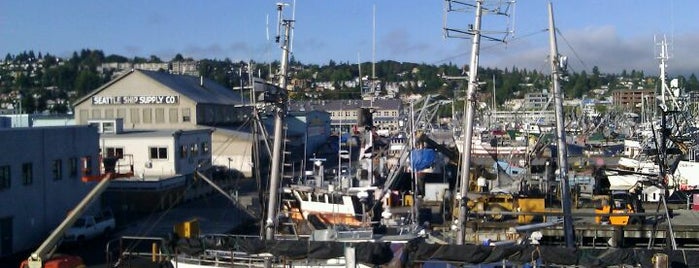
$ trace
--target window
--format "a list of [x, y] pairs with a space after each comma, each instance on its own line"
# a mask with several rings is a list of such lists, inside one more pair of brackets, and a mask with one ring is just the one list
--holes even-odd
[[176, 108], [170, 108], [169, 111], [169, 122], [172, 123], [178, 123], [178, 109]]
[[10, 168], [9, 164], [4, 166], [0, 166], [0, 190], [5, 189], [9, 189], [11, 186], [11, 177]]
[[131, 123], [135, 124], [140, 123], [139, 109], [137, 108], [132, 108], [131, 110], [130, 108]]
[[167, 148], [165, 147], [151, 147], [149, 148], [150, 152], [150, 159], [167, 159]]
[[78, 123], [82, 124], [85, 124], [89, 118], [89, 111], [86, 109], [80, 109], [79, 112], [80, 122]]
[[106, 109], [105, 108], [104, 113], [105, 118], [109, 119], [113, 119], [114, 117], [114, 110], [112, 109]]
[[165, 115], [164, 108], [156, 108], [155, 111], [155, 123], [165, 123]]
[[115, 131], [114, 123], [112, 122], [103, 122], [102, 125], [102, 133], [114, 133]]
[[56, 159], [58, 160], [54, 160], [52, 164], [52, 169], [53, 179], [56, 180], [61, 180], [62, 178], [62, 160], [60, 159]]
[[207, 155], [208, 155], [210, 150], [208, 142], [202, 142], [201, 145], [202, 154]]
[[117, 108], [116, 111], [116, 118], [120, 118], [124, 119], [125, 118], [126, 110], [127, 109], [121, 108]]
[[198, 155], [199, 150], [198, 149], [198, 144], [194, 143], [195, 144], [191, 144], [190, 147], [191, 152], [191, 156], [194, 156]]
[[143, 123], [148, 124], [152, 123], [152, 108], [144, 108], [143, 111]]
[[124, 152], [123, 153], [123, 148], [109, 147], [106, 148], [106, 153], [107, 157], [116, 157], [120, 159], [123, 158]]
[[179, 149], [180, 160], [181, 159], [186, 158], [187, 156], [187, 147], [185, 145], [181, 145]]
[[91, 156], [87, 156], [83, 157], [84, 166], [83, 169], [83, 175], [89, 175], [92, 173], [91, 169], [92, 165]]
[[189, 108], [184, 108], [182, 111], [182, 121], [185, 122], [190, 122], [191, 120], [191, 109]]
[[33, 184], [33, 172], [32, 163], [26, 163], [22, 164], [22, 177], [23, 185], [29, 185]]
[[76, 157], [73, 157], [69, 158], [69, 175], [72, 177], [77, 177], [78, 171], [78, 160]]
[[95, 119], [100, 119], [101, 117], [101, 112], [103, 112], [99, 109], [93, 109], [92, 112], [92, 118]]

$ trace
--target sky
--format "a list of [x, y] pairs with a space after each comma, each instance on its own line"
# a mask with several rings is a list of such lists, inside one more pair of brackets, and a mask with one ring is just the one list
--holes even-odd
[[[279, 44], [274, 43], [277, 27], [276, 1], [262, 0], [209, 0], [205, 1], [159, 0], [105, 1], [83, 0], [53, 1], [24, 0], [20, 1], [0, 1], [0, 56], [31, 50], [66, 57], [83, 48], [102, 50], [106, 54], [147, 57], [154, 55], [168, 61], [180, 52], [184, 57], [268, 62], [282, 58]], [[463, 38], [445, 38], [443, 28], [465, 29], [474, 22], [475, 13], [471, 10], [445, 13], [445, 1], [438, 0], [287, 0], [283, 18], [294, 19], [292, 51], [295, 59], [303, 63], [326, 64], [330, 61], [352, 63], [385, 60], [420, 63], [467, 65], [470, 59], [471, 40]], [[670, 76], [699, 73], [699, 53], [694, 49], [699, 43], [699, 0], [584, 0], [553, 0], [559, 53], [567, 57], [570, 71], [590, 71], [596, 65], [602, 73], [618, 73], [624, 70], [643, 70], [647, 75], [658, 74], [658, 40], [665, 35], [670, 45], [670, 58], [667, 69]], [[481, 28], [496, 37], [503, 37], [506, 30], [512, 31], [504, 42], [482, 40], [479, 66], [505, 68], [515, 67], [548, 72], [547, 57], [549, 53], [547, 0], [517, 0], [509, 17], [485, 14]], [[486, 0], [486, 6], [492, 8], [502, 1]], [[473, 4], [474, 0], [460, 0]]]

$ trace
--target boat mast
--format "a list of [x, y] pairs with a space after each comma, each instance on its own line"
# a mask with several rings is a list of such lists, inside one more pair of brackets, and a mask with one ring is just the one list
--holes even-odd
[[[280, 23], [279, 27], [284, 27], [284, 37], [281, 41], [282, 56], [280, 68], [278, 95], [275, 99], [275, 119], [274, 136], [269, 194], [269, 201], [267, 209], [266, 232], [265, 238], [268, 240], [274, 239], [276, 213], [278, 208], [278, 200], [280, 180], [282, 170], [280, 169], [281, 165], [282, 157], [283, 126], [287, 108], [286, 88], [287, 84], [287, 66], [290, 52], [289, 48], [290, 38], [290, 33], [294, 20], [281, 19], [284, 4], [277, 2], [277, 7], [278, 15], [280, 19]], [[280, 39], [278, 35], [277, 42], [280, 42]]]
[[460, 184], [460, 204], [458, 221], [459, 227], [457, 233], [457, 244], [460, 245], [464, 244], [466, 224], [466, 220], [468, 212], [467, 200], [470, 169], [470, 157], [473, 129], [474, 103], [476, 101], [475, 94], [477, 85], [478, 87], [477, 75], [479, 60], [479, 54], [481, 34], [480, 29], [481, 25], [482, 7], [483, 0], [476, 0], [475, 15], [475, 19], [472, 31], [473, 36], [472, 39], [471, 60], [469, 66], [469, 79], [466, 96], [466, 109], [464, 126], [463, 157]]
[[557, 131], [558, 164], [559, 176], [561, 183], [561, 194], [562, 198], [561, 203], [564, 216], [564, 236], [566, 247], [573, 248], [575, 245], [573, 229], [573, 220], [571, 212], [571, 199], [569, 190], [567, 152], [567, 147], [565, 133], [565, 128], [562, 99], [563, 100], [559, 82], [561, 62], [557, 49], [555, 26], [554, 21], [552, 4], [550, 1], [548, 5], [549, 21], [550, 57], [551, 70], [552, 74], [552, 84], [555, 103], [556, 133]]

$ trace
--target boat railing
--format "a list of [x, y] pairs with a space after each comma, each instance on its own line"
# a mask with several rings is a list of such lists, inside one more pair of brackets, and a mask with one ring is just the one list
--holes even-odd
[[184, 254], [179, 254], [173, 259], [173, 263], [177, 268], [177, 264], [181, 264], [196, 265], [210, 267], [270, 267], [271, 264], [276, 263], [274, 255], [268, 254], [251, 255], [244, 252], [231, 251], [227, 250], [217, 250], [209, 249], [196, 256]]
[[373, 236], [373, 231], [369, 229], [367, 230], [355, 230], [337, 231], [337, 239], [371, 239]]
[[184, 264], [212, 266], [217, 267], [264, 267], [276, 262], [275, 256], [268, 254], [248, 254], [242, 248], [244, 240], [258, 240], [260, 236], [217, 234], [208, 234], [194, 239], [168, 239], [157, 237], [125, 236], [109, 241], [106, 246], [107, 260], [108, 264], [118, 266], [140, 265], [145, 262], [156, 263], [164, 263], [168, 262]]
[[111, 267], [121, 267], [133, 262], [149, 261], [155, 263], [159, 263], [167, 261], [168, 257], [167, 253], [160, 251], [166, 243], [165, 239], [159, 237], [125, 236], [108, 241], [105, 247], [106, 259], [107, 264]]

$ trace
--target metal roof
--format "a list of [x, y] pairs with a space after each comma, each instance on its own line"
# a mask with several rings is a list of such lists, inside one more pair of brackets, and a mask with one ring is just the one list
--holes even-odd
[[202, 103], [228, 105], [237, 105], [247, 103], [246, 99], [236, 92], [221, 85], [210, 79], [186, 75], [177, 75], [159, 71], [133, 70], [105, 84], [79, 99], [75, 104], [76, 106], [114, 84], [127, 77], [136, 73], [140, 73], [148, 77], [197, 103]]
[[202, 78], [186, 75], [175, 75], [164, 72], [139, 70], [140, 72], [149, 77], [198, 103], [204, 103], [228, 105], [236, 105], [244, 103], [242, 96], [230, 89], [224, 87], [212, 80], [203, 77], [203, 83], [202, 82]]

